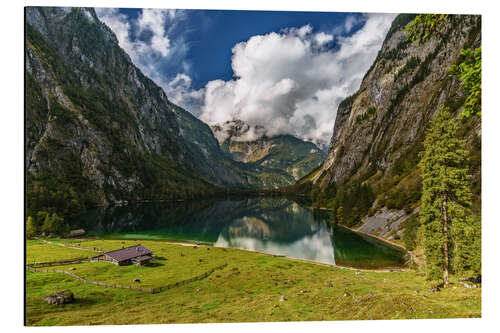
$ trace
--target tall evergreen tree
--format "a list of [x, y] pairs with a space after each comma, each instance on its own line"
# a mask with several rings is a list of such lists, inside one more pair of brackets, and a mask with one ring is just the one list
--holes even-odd
[[426, 262], [427, 275], [429, 279], [437, 279], [442, 277], [444, 285], [448, 285], [448, 278], [451, 265], [457, 262], [455, 258], [462, 257], [463, 247], [460, 243], [463, 239], [459, 236], [460, 230], [469, 229], [471, 221], [468, 210], [471, 203], [470, 178], [468, 171], [468, 152], [465, 146], [465, 141], [457, 136], [458, 123], [451, 115], [448, 109], [441, 106], [438, 112], [426, 134], [423, 155], [420, 163], [423, 184], [422, 203], [419, 215], [421, 224]]
[[344, 224], [344, 217], [343, 206], [339, 206], [336, 213], [337, 221], [337, 223], [341, 225]]

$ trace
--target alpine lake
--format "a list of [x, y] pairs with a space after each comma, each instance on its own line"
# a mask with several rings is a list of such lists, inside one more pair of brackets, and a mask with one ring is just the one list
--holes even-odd
[[329, 223], [329, 212], [314, 212], [289, 199], [281, 198], [245, 198], [240, 199], [182, 201], [120, 205], [93, 209], [81, 214], [68, 218], [72, 228], [82, 228], [86, 230], [86, 236], [91, 238], [141, 240], [163, 240], [210, 244], [217, 247], [234, 248], [311, 261], [331, 265], [364, 269], [392, 268], [405, 266], [406, 258], [404, 250], [372, 237]]

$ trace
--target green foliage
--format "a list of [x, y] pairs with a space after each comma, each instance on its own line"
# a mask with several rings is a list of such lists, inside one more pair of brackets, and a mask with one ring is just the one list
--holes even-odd
[[449, 70], [450, 76], [457, 77], [467, 95], [464, 106], [464, 110], [461, 115], [462, 119], [467, 119], [474, 115], [481, 116], [481, 75], [482, 69], [481, 62], [481, 47], [479, 47], [474, 50], [468, 49], [461, 50], [461, 54], [464, 60], [458, 65], [451, 66]]
[[420, 225], [419, 223], [419, 219], [414, 215], [404, 222], [404, 230], [402, 236], [403, 242], [405, 246], [409, 251], [413, 251], [416, 247], [417, 243], [417, 239], [418, 231]]
[[455, 245], [454, 251], [455, 255], [453, 262], [455, 271], [459, 276], [476, 276], [481, 274], [481, 221], [480, 217], [476, 215], [466, 216], [466, 223], [457, 224], [454, 229]]
[[421, 196], [421, 185], [420, 181], [415, 183], [411, 184], [406, 187], [400, 186], [390, 191], [385, 201], [385, 205], [390, 209], [405, 209], [406, 212], [411, 213], [412, 209], [411, 210], [411, 205], [419, 201]]
[[64, 219], [60, 217], [55, 213], [49, 214], [50, 213], [45, 213], [45, 217], [42, 224], [41, 229], [42, 232], [48, 235], [49, 234], [62, 235], [66, 232], [68, 231], [68, 226], [64, 223]]
[[334, 217], [337, 223], [345, 225], [350, 227], [355, 225], [360, 222], [362, 217], [366, 215], [372, 204], [375, 199], [375, 195], [370, 184], [366, 183], [355, 182], [351, 185], [343, 185], [338, 187], [333, 183], [329, 184], [323, 191], [319, 186], [315, 186], [312, 191], [311, 194], [314, 206], [331, 208], [338, 213], [338, 209], [342, 207], [341, 221], [338, 220], [339, 216], [337, 213]]
[[[424, 142], [424, 150], [420, 163], [423, 184], [422, 203], [420, 211], [420, 219], [426, 263], [427, 275], [429, 279], [438, 279], [443, 276], [443, 272], [448, 270], [447, 262], [454, 263], [454, 258], [460, 258], [466, 256], [462, 253], [465, 248], [461, 243], [460, 230], [468, 230], [473, 227], [467, 215], [471, 197], [468, 167], [468, 152], [465, 147], [465, 141], [457, 137], [458, 124], [452, 117], [447, 108], [441, 106], [436, 116], [428, 129]], [[448, 258], [443, 254], [448, 247]], [[448, 219], [445, 224], [445, 212]]]
[[414, 19], [405, 29], [407, 33], [407, 40], [412, 42], [419, 41], [419, 43], [423, 43], [429, 39], [433, 35], [439, 31], [440, 26], [444, 21], [448, 19], [448, 15], [444, 14], [418, 14]]
[[35, 222], [34, 219], [30, 216], [28, 216], [26, 223], [26, 237], [29, 239], [33, 238], [38, 232], [38, 227]]

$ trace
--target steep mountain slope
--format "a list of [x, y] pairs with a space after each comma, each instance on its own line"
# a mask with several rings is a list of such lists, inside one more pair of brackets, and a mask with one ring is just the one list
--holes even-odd
[[265, 167], [234, 162], [222, 152], [209, 127], [169, 101], [163, 90], [143, 74], [120, 47], [114, 33], [98, 19], [93, 8], [70, 8], [28, 7], [26, 12], [26, 158], [28, 215], [41, 210], [54, 210], [61, 214], [68, 214], [93, 205], [135, 200], [184, 198], [209, 194], [219, 189], [213, 184], [240, 187], [274, 187], [293, 183], [294, 179], [284, 172]]
[[[383, 221], [378, 228], [366, 228], [376, 234], [398, 219], [399, 229], [385, 236], [390, 237], [401, 230], [408, 215], [417, 211], [421, 190], [421, 182], [418, 161], [426, 128], [441, 104], [447, 105], [456, 116], [463, 110], [464, 93], [457, 79], [449, 75], [448, 67], [461, 61], [460, 51], [465, 48], [477, 48], [481, 42], [481, 24], [479, 16], [451, 15], [425, 43], [407, 41], [404, 28], [416, 15], [400, 15], [395, 19], [374, 63], [365, 76], [357, 92], [343, 101], [338, 108], [334, 130], [328, 154], [322, 167], [301, 180], [303, 189], [312, 189], [315, 204], [335, 208], [343, 206], [344, 223], [352, 226]], [[471, 169], [476, 210], [480, 208], [480, 164], [481, 126], [479, 117], [475, 117], [462, 124], [461, 135], [467, 140], [471, 153]], [[399, 211], [396, 215], [388, 213], [386, 209]], [[367, 214], [375, 214], [371, 219]]]
[[181, 136], [171, 104], [161, 89], [135, 67], [126, 53], [119, 47], [115, 36], [110, 29], [99, 21], [93, 9], [81, 8], [40, 8], [26, 8], [26, 157], [28, 213], [34, 213], [39, 210], [55, 208], [60, 213], [68, 213], [83, 209], [88, 205], [103, 204], [115, 201], [160, 198], [186, 197], [200, 192], [213, 190], [214, 186], [202, 179], [195, 169], [195, 163]]
[[[229, 154], [233, 160], [248, 163], [254, 163], [260, 166], [281, 170], [287, 173], [297, 180], [321, 165], [326, 154], [314, 144], [310, 142], [306, 142], [291, 135], [279, 135], [270, 137], [265, 135], [265, 129], [262, 127], [256, 128], [252, 128], [247, 124], [240, 120], [235, 120], [211, 127], [220, 144], [223, 151]], [[264, 133], [259, 138], [254, 138], [256, 132]]]

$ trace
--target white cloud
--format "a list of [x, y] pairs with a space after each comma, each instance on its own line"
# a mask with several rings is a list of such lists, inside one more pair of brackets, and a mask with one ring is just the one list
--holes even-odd
[[[281, 32], [255, 36], [233, 47], [232, 68], [236, 79], [227, 81], [217, 80], [209, 82], [205, 88], [200, 118], [211, 125], [237, 119], [242, 120], [252, 126], [265, 126], [269, 135], [288, 133], [316, 142], [324, 143], [330, 140], [338, 106], [342, 99], [355, 92], [361, 82], [362, 78], [376, 56], [394, 17], [392, 14], [369, 14], [364, 17], [365, 23], [363, 27], [350, 37], [336, 36], [340, 47], [333, 50], [320, 47], [335, 38], [325, 33], [312, 34], [312, 27], [307, 25], [298, 29], [292, 28]], [[351, 23], [347, 24], [346, 29], [352, 29]]]
[[327, 43], [333, 40], [333, 35], [324, 33], [325, 32], [320, 32], [316, 34], [315, 33], [314, 38], [315, 40], [318, 45], [322, 45]]
[[[355, 92], [366, 72], [375, 58], [395, 15], [391, 14], [369, 14], [361, 16], [349, 16], [344, 23], [331, 33], [314, 32], [311, 25], [284, 29], [280, 32], [253, 36], [245, 42], [237, 43], [232, 50], [232, 67], [235, 79], [209, 81], [204, 88], [193, 90], [191, 85], [190, 66], [184, 59], [188, 48], [182, 37], [172, 38], [172, 31], [185, 15], [183, 11], [173, 10], [143, 9], [137, 20], [132, 21], [115, 9], [97, 9], [98, 15], [116, 34], [120, 44], [140, 69], [164, 89], [169, 99], [191, 112], [210, 125], [219, 124], [237, 119], [244, 121], [252, 127], [265, 126], [267, 135], [290, 134], [321, 144], [328, 143], [331, 137], [338, 105], [345, 97]], [[184, 72], [168, 78], [164, 76], [164, 66], [175, 60], [184, 68]], [[356, 25], [363, 22], [363, 27], [351, 36], [345, 37]], [[333, 40], [339, 46], [333, 49], [328, 47]], [[249, 131], [250, 136], [258, 136], [260, 132]]]
[[195, 90], [191, 89], [191, 85], [192, 81], [190, 77], [183, 73], [179, 73], [170, 81], [166, 83], [162, 82], [161, 85], [164, 89], [169, 99], [176, 104], [181, 106], [187, 110], [191, 111], [194, 115], [199, 116], [200, 104], [203, 99], [204, 95], [204, 89]]
[[191, 80], [186, 73], [180, 73], [171, 80], [164, 76], [164, 67], [176, 62], [181, 64], [187, 73], [190, 69], [189, 64], [183, 60], [189, 48], [180, 34], [172, 38], [174, 30], [181, 21], [185, 19], [185, 13], [179, 10], [167, 9], [143, 9], [136, 20], [130, 20], [126, 15], [121, 13], [115, 8], [96, 8], [96, 12], [100, 20], [107, 24], [114, 32], [121, 46], [129, 55], [136, 66], [165, 90], [168, 97], [175, 103], [186, 102], [186, 107], [192, 105], [187, 102], [192, 101], [194, 107], [199, 108], [195, 102], [201, 99], [201, 92], [191, 91]]
[[358, 16], [355, 16], [351, 15], [347, 17], [344, 24], [344, 29], [345, 33], [350, 33], [354, 26], [360, 23], [362, 18]]

